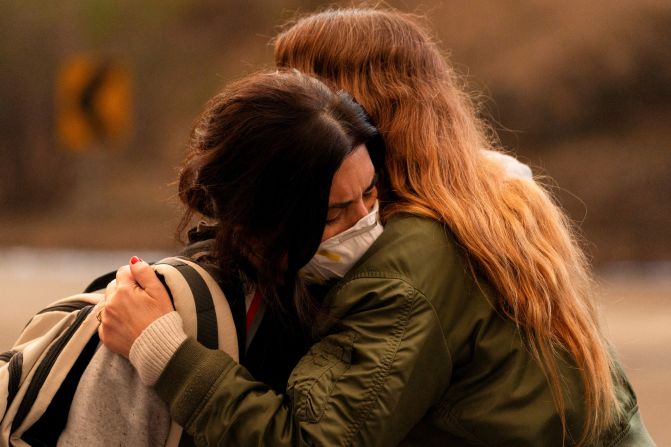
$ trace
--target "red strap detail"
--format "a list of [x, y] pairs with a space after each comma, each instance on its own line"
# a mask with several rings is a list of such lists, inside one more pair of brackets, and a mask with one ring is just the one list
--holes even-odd
[[248, 333], [253, 323], [259, 308], [261, 301], [261, 292], [257, 289], [248, 309], [246, 317], [246, 330]]

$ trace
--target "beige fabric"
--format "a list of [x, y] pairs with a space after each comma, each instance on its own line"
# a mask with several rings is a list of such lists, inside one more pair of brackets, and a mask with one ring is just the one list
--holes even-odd
[[[95, 317], [98, 308], [94, 307], [71, 337], [70, 342], [65, 346], [56, 360], [41, 388], [40, 395], [49, 398], [38, 398], [21, 425], [12, 432], [11, 427], [17, 412], [38, 367], [44, 359], [46, 353], [73, 324], [81, 312], [65, 311], [50, 311], [37, 314], [30, 321], [12, 348], [22, 356], [20, 381], [18, 391], [11, 404], [7, 407], [8, 395], [9, 362], [0, 362], [0, 413], [2, 420], [0, 424], [0, 447], [28, 445], [19, 438], [43, 414], [60, 385], [85, 345], [97, 330], [98, 322]], [[89, 293], [75, 295], [52, 303], [46, 308], [63, 307], [76, 303], [94, 306], [102, 300], [102, 294]]]
[[[104, 297], [101, 292], [75, 295], [51, 304], [63, 309], [39, 313], [29, 322], [12, 349], [23, 357], [18, 392], [8, 407], [9, 362], [0, 359], [0, 446], [25, 446], [20, 436], [41, 417], [84, 347], [96, 332], [99, 324], [96, 317]], [[158, 445], [177, 446], [183, 429], [170, 419], [168, 408], [157, 396], [152, 389], [144, 384], [130, 362], [100, 345], [82, 376], [74, 396], [66, 427], [59, 440], [59, 446]], [[171, 340], [171, 334], [178, 334], [176, 340], [187, 335], [196, 337], [197, 321], [193, 296], [190, 286], [178, 269], [171, 265], [161, 264], [153, 266], [164, 278], [174, 300], [177, 312], [166, 318], [169, 329], [159, 326], [147, 332], [147, 337]], [[205, 283], [212, 297], [219, 339], [219, 347], [234, 358], [238, 359], [237, 338], [231, 312], [223, 292], [207, 272], [192, 262], [183, 259], [169, 258], [160, 262], [176, 262], [188, 264]], [[78, 317], [86, 316], [59, 353], [46, 378], [35, 379], [35, 370], [43, 361], [47, 352], [72, 325]], [[39, 381], [42, 385], [36, 400], [21, 426], [11, 434], [11, 424], [32, 380]], [[174, 346], [167, 344], [161, 362], [166, 362]], [[74, 310], [73, 305], [79, 308], [88, 305], [86, 312]], [[148, 355], [156, 361], [156, 352]], [[180, 329], [183, 318], [185, 329]]]
[[170, 359], [187, 336], [182, 328], [182, 320], [178, 313], [174, 311], [163, 316], [147, 327], [132, 345], [129, 356], [130, 362], [136, 369], [142, 382], [148, 386], [153, 386]]
[[[195, 300], [188, 282], [173, 266], [161, 262], [171, 262], [167, 259], [159, 262], [152, 267], [163, 276], [173, 298], [176, 310], [149, 326], [141, 335], [139, 344], [134, 344], [131, 350], [132, 359], [140, 356], [152, 359], [149, 371], [145, 368], [139, 375], [133, 366], [124, 358], [102, 348], [95, 355], [84, 374], [75, 394], [65, 430], [59, 440], [59, 446], [76, 446], [85, 445], [89, 447], [118, 446], [140, 446], [155, 445], [178, 446], [183, 428], [170, 420], [168, 408], [145, 383], [154, 383], [174, 352], [187, 335], [196, 337], [198, 330]], [[238, 348], [236, 332], [228, 302], [217, 284], [206, 271], [196, 264], [181, 258], [177, 261], [187, 264], [196, 271], [206, 284], [212, 296], [217, 323], [219, 347], [234, 358], [238, 359]], [[149, 350], [143, 347], [149, 338], [162, 348], [156, 350]]]

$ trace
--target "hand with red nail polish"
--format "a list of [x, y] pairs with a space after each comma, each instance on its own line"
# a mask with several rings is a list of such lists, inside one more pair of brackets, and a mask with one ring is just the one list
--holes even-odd
[[99, 328], [99, 335], [102, 342], [111, 350], [127, 358], [134, 341], [149, 325], [162, 316], [174, 310], [167, 291], [150, 265], [143, 261], [139, 257], [133, 256], [130, 260], [129, 265], [119, 269], [116, 276], [116, 281], [110, 284], [106, 291], [106, 303], [102, 322]]

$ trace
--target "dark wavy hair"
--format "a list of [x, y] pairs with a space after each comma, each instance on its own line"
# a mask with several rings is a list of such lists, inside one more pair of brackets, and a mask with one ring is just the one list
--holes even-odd
[[346, 157], [360, 144], [366, 144], [374, 162], [380, 159], [382, 149], [379, 135], [362, 108], [345, 92], [335, 92], [319, 80], [292, 69], [253, 74], [231, 84], [207, 103], [193, 127], [186, 157], [179, 176], [179, 197], [187, 207], [179, 228], [182, 232], [198, 214], [215, 221], [217, 226], [215, 243], [211, 254], [222, 275], [239, 269], [260, 287], [265, 301], [285, 311], [291, 302], [300, 321], [310, 324], [317, 308], [297, 273], [309, 261], [319, 246], [326, 222], [329, 194], [333, 176]]

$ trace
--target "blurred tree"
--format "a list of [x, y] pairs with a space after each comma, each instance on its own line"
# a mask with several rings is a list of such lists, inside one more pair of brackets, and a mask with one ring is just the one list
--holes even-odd
[[[165, 246], [175, 218], [173, 209], [166, 204], [172, 193], [166, 186], [174, 177], [192, 121], [206, 100], [229, 80], [273, 63], [269, 41], [281, 24], [298, 13], [313, 11], [333, 3], [319, 0], [202, 0], [198, 1], [62, 0], [55, 4], [26, 0], [22, 2], [0, 2], [0, 243], [92, 244], [107, 246], [120, 243], [107, 235], [130, 237], [126, 222], [131, 218], [142, 231], [141, 241], [150, 246]], [[506, 146], [531, 165], [535, 172], [556, 178], [558, 198], [592, 243], [596, 260], [671, 258], [671, 175], [671, 152], [668, 147], [671, 133], [671, 3], [664, 0], [608, 0], [549, 2], [542, 0], [472, 0], [468, 2], [425, 1], [420, 9], [407, 0], [389, 1], [390, 5], [424, 14], [436, 37], [485, 106], [484, 112]], [[123, 61], [131, 73], [133, 85], [133, 130], [119, 152], [97, 145], [85, 154], [71, 154], [57, 149], [53, 84], [59, 68], [69, 56], [84, 53]], [[31, 228], [23, 233], [16, 229], [16, 217], [29, 211], [32, 217], [20, 223]], [[80, 229], [91, 227], [85, 238]]]
[[57, 42], [57, 30], [53, 26], [59, 19], [59, 10], [54, 4], [44, 4], [37, 14], [34, 9], [27, 8], [20, 2], [1, 2], [0, 7], [0, 64], [3, 68], [0, 94], [0, 169], [0, 214], [48, 209], [56, 197], [63, 196], [72, 186], [73, 173], [69, 166], [69, 156], [56, 150], [53, 138], [53, 88], [54, 68], [58, 59]]

